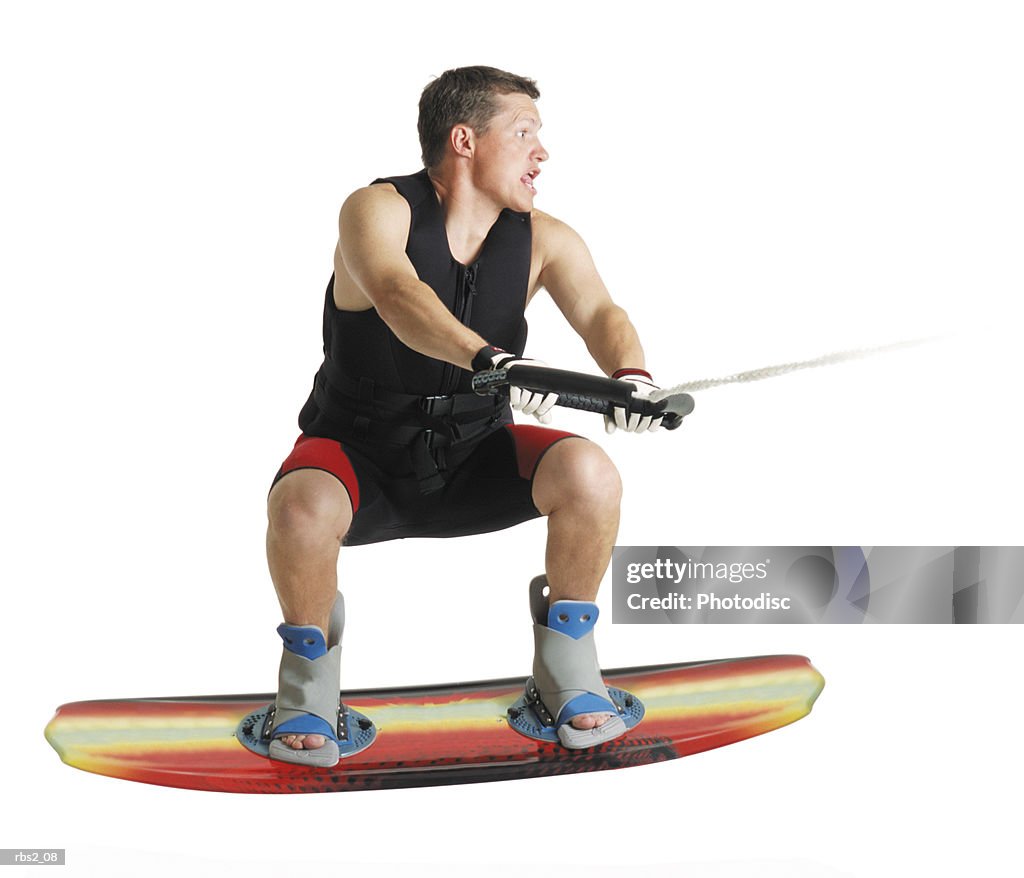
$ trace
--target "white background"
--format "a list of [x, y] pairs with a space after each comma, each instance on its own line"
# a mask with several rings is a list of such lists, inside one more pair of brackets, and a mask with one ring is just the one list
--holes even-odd
[[[765, 737], [658, 767], [502, 784], [329, 796], [245, 797], [170, 790], [92, 776], [63, 767], [40, 733], [58, 704], [87, 698], [268, 691], [276, 680], [278, 612], [263, 557], [264, 499], [270, 478], [296, 436], [295, 418], [320, 359], [320, 315], [342, 199], [377, 176], [417, 171], [416, 100], [429, 78], [454, 65], [489, 63], [537, 78], [548, 151], [536, 204], [582, 232], [609, 287], [640, 328], [653, 374], [665, 385], [907, 338], [941, 336], [928, 347], [698, 395], [696, 412], [680, 432], [605, 438], [597, 418], [561, 410], [556, 424], [600, 440], [627, 482], [620, 544], [754, 545], [1021, 544], [1017, 328], [1022, 224], [1021, 21], [1013, 3], [689, 3], [608, 3], [427, 5], [386, 1], [368, 4], [166, 3], [5, 3], [0, 18], [2, 136], [3, 620], [5, 812], [0, 847], [66, 847], [70, 874], [274, 874], [358, 867], [360, 874], [509, 875], [542, 867], [591, 875], [797, 876], [939, 874], [1019, 875], [1021, 635], [1012, 626], [603, 626], [601, 656], [606, 667], [778, 652], [809, 654], [829, 682], [811, 718]], [[542, 567], [543, 522], [460, 541], [407, 541], [343, 552], [341, 569], [349, 610], [344, 679], [350, 688], [526, 674], [531, 654], [524, 585]], [[564, 368], [590, 369], [584, 350], [546, 300], [532, 308], [530, 353]]]

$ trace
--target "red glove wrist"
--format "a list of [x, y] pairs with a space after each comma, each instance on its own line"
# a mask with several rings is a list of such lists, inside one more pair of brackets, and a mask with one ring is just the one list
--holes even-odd
[[509, 353], [502, 349], [492, 345], [487, 345], [477, 352], [471, 363], [472, 368], [474, 372], [484, 371], [494, 368], [494, 359], [497, 355]]
[[645, 370], [633, 368], [623, 368], [614, 372], [611, 377], [616, 380], [629, 377], [630, 376], [640, 376], [645, 378], [649, 381], [653, 381], [652, 376]]

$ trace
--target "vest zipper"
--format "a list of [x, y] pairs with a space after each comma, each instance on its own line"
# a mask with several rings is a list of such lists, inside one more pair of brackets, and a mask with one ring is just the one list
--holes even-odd
[[[463, 325], [468, 326], [471, 319], [473, 307], [473, 300], [477, 294], [476, 283], [476, 278], [479, 260], [468, 267], [459, 266], [454, 315]], [[458, 369], [452, 364], [446, 363], [442, 385], [444, 394], [454, 394], [458, 386]]]
[[466, 271], [464, 286], [463, 307], [461, 322], [468, 326], [471, 321], [474, 300], [477, 293], [476, 286], [476, 278], [479, 262], [474, 262]]

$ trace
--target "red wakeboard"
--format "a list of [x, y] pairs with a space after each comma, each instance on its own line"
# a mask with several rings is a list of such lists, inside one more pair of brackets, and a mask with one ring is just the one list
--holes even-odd
[[369, 717], [378, 729], [372, 746], [326, 769], [275, 762], [247, 749], [239, 738], [244, 718], [273, 701], [273, 694], [88, 701], [62, 705], [45, 729], [45, 736], [66, 764], [92, 773], [152, 784], [208, 791], [259, 793], [327, 792], [481, 782], [619, 768], [660, 762], [723, 746], [785, 726], [807, 715], [825, 682], [805, 657], [769, 656], [604, 671], [606, 684], [631, 692], [645, 707], [642, 721], [620, 738], [586, 750], [572, 750], [523, 736], [508, 726], [507, 710], [523, 692], [525, 678], [407, 688], [342, 692], [345, 704]]

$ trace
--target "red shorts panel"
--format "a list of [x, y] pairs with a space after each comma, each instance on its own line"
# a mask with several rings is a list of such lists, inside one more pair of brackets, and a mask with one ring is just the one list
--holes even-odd
[[358, 510], [360, 501], [359, 484], [351, 462], [338, 441], [330, 439], [300, 435], [292, 451], [281, 466], [275, 481], [290, 472], [300, 469], [319, 469], [332, 474], [341, 482], [348, 492], [354, 513]]
[[514, 440], [518, 470], [521, 478], [532, 481], [541, 458], [556, 442], [566, 438], [575, 438], [576, 434], [537, 425], [516, 425], [505, 427]]
[[[301, 469], [317, 469], [334, 474], [350, 494], [354, 516], [344, 545], [359, 545], [410, 537], [451, 537], [497, 531], [540, 516], [532, 500], [532, 482], [538, 466], [546, 451], [562, 439], [575, 438], [576, 434], [539, 426], [502, 424], [480, 441], [468, 443], [449, 456], [442, 489], [424, 495], [414, 474], [400, 462], [406, 450], [357, 444], [301, 435], [275, 478], [275, 483], [286, 474]], [[392, 469], [398, 459], [398, 470]]]

